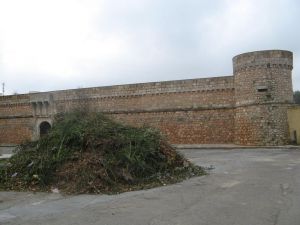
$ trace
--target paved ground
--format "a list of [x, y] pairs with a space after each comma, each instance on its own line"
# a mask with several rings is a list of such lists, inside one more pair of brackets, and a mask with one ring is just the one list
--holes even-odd
[[152, 225], [264, 225], [300, 225], [300, 150], [287, 149], [283, 150], [278, 149], [274, 150], [270, 149], [215, 150], [184, 150], [185, 154], [194, 162], [200, 165], [208, 166], [212, 165], [216, 168], [210, 171], [210, 175], [191, 179], [179, 184], [143, 191], [126, 193], [115, 196], [101, 196], [93, 195], [69, 196], [65, 197], [58, 194], [48, 194], [16, 193], [0, 192], [0, 224], [29, 225], [51, 224], [60, 225], [72, 224], [89, 225], [141, 225], [145, 224]]

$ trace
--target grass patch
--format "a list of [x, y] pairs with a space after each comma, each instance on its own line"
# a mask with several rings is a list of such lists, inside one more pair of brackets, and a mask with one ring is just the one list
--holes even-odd
[[37, 141], [24, 143], [18, 147], [14, 155], [0, 167], [0, 190], [37, 191], [49, 191], [54, 187], [65, 193], [116, 193], [153, 187], [177, 182], [193, 176], [203, 175], [204, 171], [199, 167], [192, 164], [170, 146], [156, 129], [148, 128], [137, 128], [117, 123], [101, 113], [72, 112], [72, 113], [57, 115], [50, 133]]

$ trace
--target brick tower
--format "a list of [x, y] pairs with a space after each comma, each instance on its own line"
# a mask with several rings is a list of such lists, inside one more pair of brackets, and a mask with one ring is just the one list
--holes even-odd
[[282, 145], [287, 144], [289, 135], [287, 117], [287, 108], [293, 101], [293, 95], [291, 75], [293, 64], [293, 52], [278, 50], [263, 51], [251, 52], [238, 55], [233, 58], [233, 63], [236, 107], [235, 110], [235, 143], [243, 145]]

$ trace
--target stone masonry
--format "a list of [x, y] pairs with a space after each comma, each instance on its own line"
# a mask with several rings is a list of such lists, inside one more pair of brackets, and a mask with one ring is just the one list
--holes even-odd
[[227, 144], [232, 143], [244, 145], [280, 145], [287, 144], [289, 135], [287, 117], [287, 109], [293, 102], [291, 75], [292, 67], [292, 53], [288, 51], [272, 50], [246, 53], [233, 57], [233, 76], [157, 82], [67, 90], [6, 96], [0, 96], [0, 145], [18, 144], [26, 140], [33, 140], [39, 138], [42, 123], [52, 125], [55, 114], [66, 112], [79, 108], [106, 113], [118, 121], [136, 126], [146, 125], [158, 128], [173, 144]]

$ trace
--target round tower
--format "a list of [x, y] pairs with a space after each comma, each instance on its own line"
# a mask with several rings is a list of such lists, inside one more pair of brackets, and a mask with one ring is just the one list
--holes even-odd
[[259, 51], [246, 53], [235, 56], [233, 60], [234, 79], [236, 104], [235, 113], [235, 143], [242, 145], [283, 145], [288, 143], [289, 137], [287, 114], [287, 108], [293, 101], [293, 94], [291, 73], [293, 66], [293, 56], [292, 52], [279, 50], [269, 50], [265, 51]]

